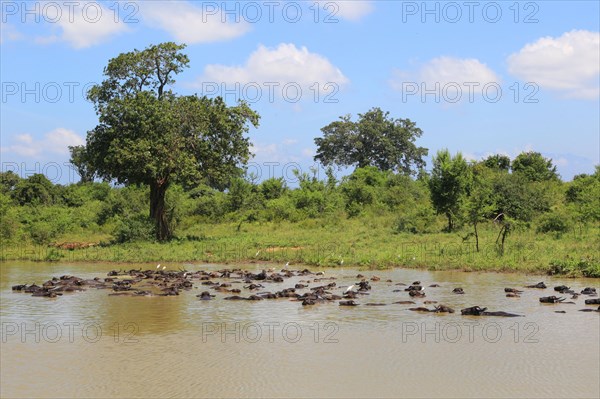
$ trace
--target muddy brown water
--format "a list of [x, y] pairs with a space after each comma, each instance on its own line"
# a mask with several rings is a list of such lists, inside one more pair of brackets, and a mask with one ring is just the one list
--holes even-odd
[[[102, 276], [119, 265], [4, 262], [0, 267], [0, 318], [2, 323], [0, 346], [0, 397], [329, 397], [526, 397], [600, 397], [600, 313], [577, 310], [596, 307], [584, 304], [585, 296], [581, 296], [572, 304], [541, 304], [538, 297], [558, 294], [551, 288], [562, 283], [578, 291], [588, 286], [600, 288], [600, 279], [573, 279], [489, 273], [439, 272], [398, 269], [371, 272], [348, 268], [324, 269], [326, 277], [335, 276], [338, 287], [355, 283], [357, 273], [382, 277], [380, 282], [371, 282], [372, 293], [357, 300], [362, 306], [343, 308], [335, 302], [306, 307], [287, 299], [255, 301], [225, 301], [220, 293], [212, 301], [201, 301], [194, 296], [207, 288], [196, 282], [194, 289], [173, 297], [128, 297], [108, 296], [109, 291], [91, 289], [53, 299], [36, 297], [11, 291], [11, 285], [38, 283], [66, 274], [87, 278]], [[456, 314], [432, 314], [407, 311], [410, 306], [390, 303], [410, 299], [407, 292], [393, 292], [398, 282], [409, 284], [417, 279], [423, 283], [428, 297], [414, 300], [420, 307], [428, 299], [454, 307]], [[524, 315], [517, 318], [460, 316], [460, 308], [478, 305]], [[518, 288], [545, 280], [548, 290], [526, 289], [519, 299], [505, 297], [504, 287]], [[295, 277], [280, 283], [264, 283], [266, 291], [278, 291], [308, 277]], [[218, 265], [185, 265], [187, 270], [216, 270], [226, 267]], [[274, 265], [248, 265], [243, 267], [257, 272]], [[465, 295], [452, 294], [454, 287], [463, 287]], [[368, 303], [388, 303], [384, 306], [364, 306]], [[440, 288], [427, 288], [432, 283], [440, 284]]]

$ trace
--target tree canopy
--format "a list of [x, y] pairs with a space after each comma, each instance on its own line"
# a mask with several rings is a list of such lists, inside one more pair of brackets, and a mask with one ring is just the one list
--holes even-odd
[[[188, 66], [188, 57], [180, 51], [186, 46], [169, 42], [122, 54], [110, 60], [104, 71], [105, 81], [91, 88], [87, 96], [93, 102], [99, 118], [99, 124], [88, 133], [83, 158], [99, 177], [125, 184], [144, 184], [150, 186], [150, 215], [156, 222], [156, 233], [159, 240], [170, 239], [171, 233], [165, 210], [165, 192], [172, 183], [192, 185], [202, 182], [221, 187], [225, 186], [233, 176], [239, 176], [251, 155], [249, 148], [249, 140], [245, 135], [249, 129], [249, 125], [258, 126], [259, 116], [243, 101], [234, 106], [227, 106], [221, 97], [212, 99], [195, 95], [181, 96], [172, 92], [170, 86], [175, 83], [174, 76]], [[75, 155], [83, 156], [79, 148]]]
[[389, 170], [401, 172], [405, 174], [413, 174], [419, 169], [425, 166], [423, 158], [429, 152], [426, 148], [415, 146], [415, 140], [422, 135], [422, 130], [417, 127], [415, 123], [407, 119], [397, 119], [390, 117], [389, 112], [385, 112], [378, 108], [374, 108], [363, 114], [358, 114], [358, 122], [351, 121], [351, 115], [342, 116], [339, 121], [333, 122], [321, 129], [323, 136], [315, 139], [317, 147], [317, 153], [314, 159], [325, 165], [350, 166], [362, 167], [373, 166], [381, 170]]
[[556, 166], [553, 165], [552, 160], [544, 157], [538, 152], [528, 151], [530, 152], [524, 152], [518, 155], [512, 162], [511, 168], [514, 173], [520, 174], [530, 181], [558, 181], [559, 177], [557, 171]]
[[484, 160], [482, 162], [484, 166], [491, 169], [503, 171], [508, 172], [510, 168], [511, 164], [510, 158], [508, 156], [499, 154], [495, 154], [489, 156]]

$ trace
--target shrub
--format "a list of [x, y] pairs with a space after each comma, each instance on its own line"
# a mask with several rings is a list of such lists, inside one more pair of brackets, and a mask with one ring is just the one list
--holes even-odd
[[422, 234], [431, 232], [435, 229], [436, 221], [436, 217], [435, 213], [431, 207], [421, 206], [407, 213], [403, 213], [397, 218], [395, 232], [400, 233]]
[[203, 189], [198, 189], [193, 192], [194, 202], [194, 208], [192, 212], [195, 215], [202, 216], [214, 221], [220, 221], [227, 212], [229, 207], [229, 200], [226, 194], [206, 187]]
[[568, 275], [574, 277], [579, 277], [579, 276], [595, 278], [600, 278], [600, 262], [593, 258], [583, 258], [578, 260], [567, 257], [567, 259], [557, 260], [550, 261], [548, 272], [549, 275]]
[[556, 212], [551, 212], [540, 217], [537, 228], [537, 233], [554, 233], [558, 237], [570, 230], [572, 226], [572, 222], [570, 218], [566, 215], [562, 213]]
[[271, 200], [280, 198], [287, 190], [286, 184], [283, 178], [271, 178], [264, 181], [260, 184], [259, 189], [263, 196], [267, 200]]
[[300, 216], [295, 208], [294, 203], [290, 197], [283, 197], [271, 200], [266, 203], [266, 208], [264, 211], [264, 218], [268, 221], [274, 221], [279, 222], [285, 220], [293, 222], [297, 222], [300, 218]]
[[155, 227], [153, 221], [148, 217], [141, 215], [137, 215], [133, 217], [118, 218], [115, 229], [113, 233], [115, 242], [120, 243], [139, 241], [153, 241], [155, 236]]
[[29, 225], [29, 232], [30, 236], [34, 243], [41, 245], [46, 245], [50, 243], [57, 235], [57, 231], [54, 225], [47, 221], [38, 221]]

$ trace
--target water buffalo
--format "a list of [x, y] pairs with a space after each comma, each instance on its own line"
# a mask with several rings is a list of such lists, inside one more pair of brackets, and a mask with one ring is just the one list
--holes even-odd
[[562, 302], [567, 298], [562, 297], [550, 296], [546, 297], [542, 297], [538, 300], [542, 303], [558, 303]]
[[462, 315], [485, 316], [489, 316], [512, 317], [522, 317], [520, 315], [509, 313], [502, 311], [488, 312], [486, 308], [482, 308], [478, 306], [472, 307], [460, 310]]
[[531, 285], [526, 286], [526, 288], [534, 288], [541, 289], [545, 289], [548, 287], [543, 283], [545, 282], [539, 282], [539, 283]]

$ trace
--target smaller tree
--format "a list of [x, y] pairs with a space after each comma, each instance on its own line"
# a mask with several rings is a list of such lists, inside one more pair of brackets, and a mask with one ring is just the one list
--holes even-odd
[[422, 135], [422, 131], [410, 119], [395, 119], [390, 117], [388, 112], [384, 112], [378, 108], [374, 108], [363, 114], [359, 114], [358, 122], [353, 122], [350, 115], [346, 115], [322, 128], [323, 137], [314, 139], [317, 146], [317, 153], [314, 159], [325, 165], [354, 166], [361, 168], [369, 166], [374, 166], [383, 171], [391, 170], [407, 174], [414, 174], [414, 168], [418, 169], [426, 166], [423, 158], [429, 151], [425, 148], [415, 146], [415, 140]]
[[558, 181], [559, 179], [556, 167], [552, 164], [552, 160], [544, 157], [539, 153], [531, 151], [529, 152], [524, 152], [518, 155], [511, 164], [513, 173], [523, 175], [527, 180], [536, 182], [547, 181]]
[[453, 231], [457, 217], [460, 215], [464, 201], [470, 189], [472, 181], [472, 171], [461, 153], [457, 153], [453, 158], [447, 149], [438, 152], [433, 159], [434, 165], [429, 182], [431, 201], [438, 214], [444, 214], [448, 221], [447, 232]]
[[484, 164], [477, 164], [473, 166], [473, 183], [466, 204], [466, 218], [473, 227], [473, 233], [475, 237], [477, 253], [479, 250], [479, 245], [478, 224], [487, 220], [490, 215], [493, 214], [495, 208], [493, 188], [493, 174], [498, 172], [491, 170]]
[[496, 154], [488, 157], [481, 162], [486, 167], [490, 169], [508, 172], [510, 168], [511, 162], [509, 157], [504, 155]]

